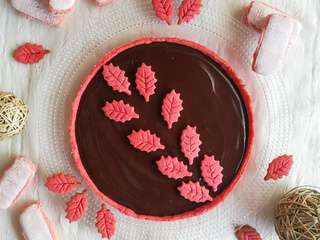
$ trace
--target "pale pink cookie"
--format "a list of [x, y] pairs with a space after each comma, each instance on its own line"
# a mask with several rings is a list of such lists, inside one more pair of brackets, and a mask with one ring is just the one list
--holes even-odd
[[68, 14], [74, 11], [75, 0], [49, 0], [49, 12], [55, 14]]
[[156, 151], [160, 149], [165, 149], [165, 146], [160, 143], [160, 138], [155, 135], [157, 134], [152, 134], [149, 129], [148, 131], [141, 130], [137, 131], [133, 130], [132, 132], [128, 137], [129, 140], [131, 145], [135, 148], [145, 152], [152, 152]]
[[200, 151], [200, 146], [202, 143], [200, 139], [200, 135], [197, 132], [197, 131], [196, 127], [192, 127], [188, 125], [183, 131], [182, 133], [180, 142], [181, 150], [185, 157], [188, 158], [190, 166], [191, 164], [192, 166], [194, 158], [198, 157], [198, 155]]
[[161, 156], [160, 161], [159, 159], [156, 163], [160, 172], [164, 175], [170, 178], [177, 179], [175, 180], [189, 176], [192, 176], [192, 173], [188, 171], [188, 167], [181, 161], [179, 161], [177, 157], [166, 156], [168, 157]]
[[212, 187], [212, 189], [215, 193], [218, 189], [218, 187], [222, 182], [223, 177], [222, 170], [223, 172], [223, 167], [221, 166], [219, 161], [215, 160], [214, 156], [209, 156], [205, 155], [204, 158], [201, 163], [201, 175], [206, 183], [211, 187]]
[[271, 74], [275, 72], [280, 68], [283, 61], [286, 55], [293, 29], [294, 23], [291, 18], [287, 17], [283, 15], [270, 15], [268, 23], [264, 31], [262, 32], [259, 44], [254, 54], [254, 59], [252, 68], [256, 72], [260, 74], [265, 75]]
[[92, 2], [100, 6], [106, 5], [112, 3], [112, 0], [91, 0]]
[[11, 4], [17, 11], [30, 20], [37, 20], [51, 26], [58, 26], [62, 24], [64, 20], [64, 15], [62, 14], [56, 14], [50, 13], [47, 6], [44, 1], [40, 0], [11, 0]]
[[0, 183], [0, 209], [6, 209], [10, 207], [23, 193], [27, 189], [31, 182], [36, 172], [37, 168], [34, 163], [22, 157], [18, 157], [14, 162], [5, 172], [1, 178]]
[[122, 101], [124, 100], [117, 101], [113, 100], [112, 102], [106, 102], [105, 106], [102, 109], [106, 117], [117, 122], [121, 122], [123, 123], [129, 121], [133, 119], [139, 119], [139, 115], [135, 113], [134, 107], [133, 107], [128, 104], [126, 104]]
[[265, 3], [257, 1], [252, 1], [254, 2], [251, 2], [247, 9], [245, 20], [246, 24], [254, 28], [259, 32], [263, 30], [266, 26], [268, 22], [268, 16], [275, 14], [283, 15], [291, 18], [294, 23], [294, 30], [293, 28], [291, 43], [295, 41], [299, 34], [301, 30], [301, 25], [297, 20], [292, 17], [291, 17], [286, 13]]
[[180, 97], [180, 94], [175, 92], [175, 90], [172, 90], [171, 92], [166, 95], [163, 101], [162, 108], [162, 115], [164, 119], [167, 123], [167, 126], [170, 130], [172, 127], [173, 123], [177, 122], [180, 116], [180, 114], [183, 109], [182, 102], [183, 104], [183, 102]]
[[49, 220], [46, 214], [42, 208], [39, 202], [37, 202], [30, 205], [24, 210], [20, 216], [20, 219], [19, 219], [23, 234], [25, 240], [57, 240], [57, 237], [56, 232], [53, 225]]

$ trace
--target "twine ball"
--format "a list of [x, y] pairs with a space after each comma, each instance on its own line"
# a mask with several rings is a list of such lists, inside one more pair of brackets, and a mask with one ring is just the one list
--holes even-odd
[[11, 94], [7, 93], [0, 92], [0, 139], [12, 136], [20, 132], [23, 128], [25, 126], [28, 114], [28, 109], [27, 107], [22, 100]]
[[308, 187], [299, 187], [292, 190], [285, 194], [279, 202], [276, 208], [275, 213], [275, 228], [278, 235], [281, 240], [316, 240], [320, 239], [320, 192], [316, 188]]

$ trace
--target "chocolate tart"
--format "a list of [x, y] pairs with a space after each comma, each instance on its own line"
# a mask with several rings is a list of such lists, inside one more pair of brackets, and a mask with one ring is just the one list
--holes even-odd
[[[152, 220], [169, 221], [195, 216], [207, 211], [222, 202], [238, 181], [247, 166], [253, 142], [253, 118], [250, 98], [243, 83], [229, 65], [214, 52], [198, 43], [176, 38], [144, 38], [132, 42], [108, 52], [94, 67], [83, 83], [73, 103], [70, 131], [72, 150], [76, 165], [85, 180], [93, 191], [104, 201], [125, 214], [133, 217]], [[195, 160], [193, 165], [188, 167], [194, 176], [184, 178], [183, 181], [193, 180], [210, 189], [201, 177], [200, 162], [204, 155], [213, 155], [220, 160], [223, 168], [223, 182], [218, 188], [217, 192], [209, 191], [213, 201], [204, 203], [193, 203], [180, 196], [177, 188], [183, 180], [168, 179], [159, 172], [155, 163], [163, 155], [176, 156], [187, 164], [187, 160], [180, 151], [180, 134], [187, 124], [196, 126], [202, 142], [200, 154]], [[148, 153], [139, 151], [131, 146], [127, 138], [133, 129], [149, 129], [160, 137], [167, 149]], [[172, 88], [181, 93], [184, 108], [179, 119], [172, 129], [168, 129], [161, 115], [161, 107], [163, 98]], [[143, 63], [151, 65], [156, 74], [157, 82], [156, 94], [150, 97], [150, 102], [146, 103], [135, 87], [135, 75], [137, 68]], [[119, 123], [106, 118], [101, 109], [106, 101], [123, 100], [133, 106], [141, 117], [125, 123]], [[114, 91], [107, 85], [102, 73], [104, 65], [111, 63], [125, 71], [130, 83], [131, 96]]]

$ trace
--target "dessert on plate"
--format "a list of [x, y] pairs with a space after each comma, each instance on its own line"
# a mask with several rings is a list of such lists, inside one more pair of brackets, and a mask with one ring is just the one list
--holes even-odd
[[224, 200], [233, 188], [243, 173], [249, 160], [253, 138], [253, 120], [250, 98], [243, 83], [229, 65], [214, 52], [198, 43], [176, 38], [144, 38], [126, 44], [107, 53], [94, 67], [81, 86], [73, 104], [70, 131], [73, 156], [80, 172], [92, 190], [104, 201], [127, 215], [138, 218], [167, 221], [181, 219], [198, 215], [212, 208]]

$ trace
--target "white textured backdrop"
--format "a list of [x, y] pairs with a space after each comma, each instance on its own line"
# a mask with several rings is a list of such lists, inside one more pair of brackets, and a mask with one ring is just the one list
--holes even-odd
[[[31, 108], [30, 120], [22, 135], [0, 142], [0, 173], [18, 155], [26, 155], [39, 164], [40, 170], [36, 182], [23, 198], [9, 210], [0, 212], [0, 240], [22, 239], [17, 218], [22, 204], [29, 200], [40, 199], [56, 224], [60, 239], [99, 239], [91, 220], [96, 206], [90, 208], [85, 220], [70, 226], [64, 218], [64, 206], [62, 198], [48, 193], [43, 187], [43, 180], [48, 174], [61, 169], [72, 171], [66, 163], [69, 159], [65, 124], [58, 125], [64, 122], [71, 99], [83, 76], [94, 62], [107, 50], [119, 44], [138, 37], [148, 35], [175, 35], [195, 40], [209, 46], [231, 61], [241, 74], [254, 98], [255, 114], [258, 124], [256, 128], [258, 136], [253, 157], [246, 174], [228, 200], [216, 209], [197, 220], [192, 220], [177, 222], [171, 224], [137, 221], [121, 216], [114, 210], [119, 220], [119, 229], [115, 239], [132, 239], [136, 240], [153, 239], [227, 239], [234, 239], [232, 232], [234, 225], [240, 223], [248, 223], [257, 228], [265, 239], [277, 239], [273, 231], [272, 218], [272, 209], [276, 200], [285, 191], [291, 187], [304, 184], [320, 186], [318, 179], [320, 172], [320, 155], [318, 151], [320, 147], [320, 36], [320, 2], [316, 0], [281, 0], [267, 1], [297, 17], [302, 22], [303, 30], [297, 45], [289, 55], [287, 64], [280, 73], [268, 78], [257, 77], [248, 70], [250, 57], [258, 36], [251, 30], [240, 24], [243, 6], [250, 1], [218, 0], [207, 0], [205, 13], [191, 25], [192, 31], [188, 31], [188, 27], [167, 27], [158, 22], [150, 10], [147, 0], [115, 0], [115, 4], [101, 8], [92, 5], [86, 0], [78, 1], [75, 13], [67, 19], [63, 28], [50, 28], [36, 22], [30, 22], [17, 15], [5, 0], [0, 1], [0, 91], [9, 91], [24, 99]], [[267, 161], [274, 155], [283, 153], [283, 151], [294, 154], [295, 164], [290, 177], [274, 184], [261, 182], [261, 178], [267, 166]], [[28, 41], [41, 43], [52, 51], [41, 63], [31, 66], [16, 63], [11, 56], [13, 50], [20, 44]], [[145, 25], [143, 30], [137, 28], [142, 21]], [[137, 27], [127, 27], [137, 22]], [[111, 23], [121, 21], [114, 26]], [[99, 202], [93, 198], [91, 202]], [[121, 25], [127, 26], [122, 30]]]

